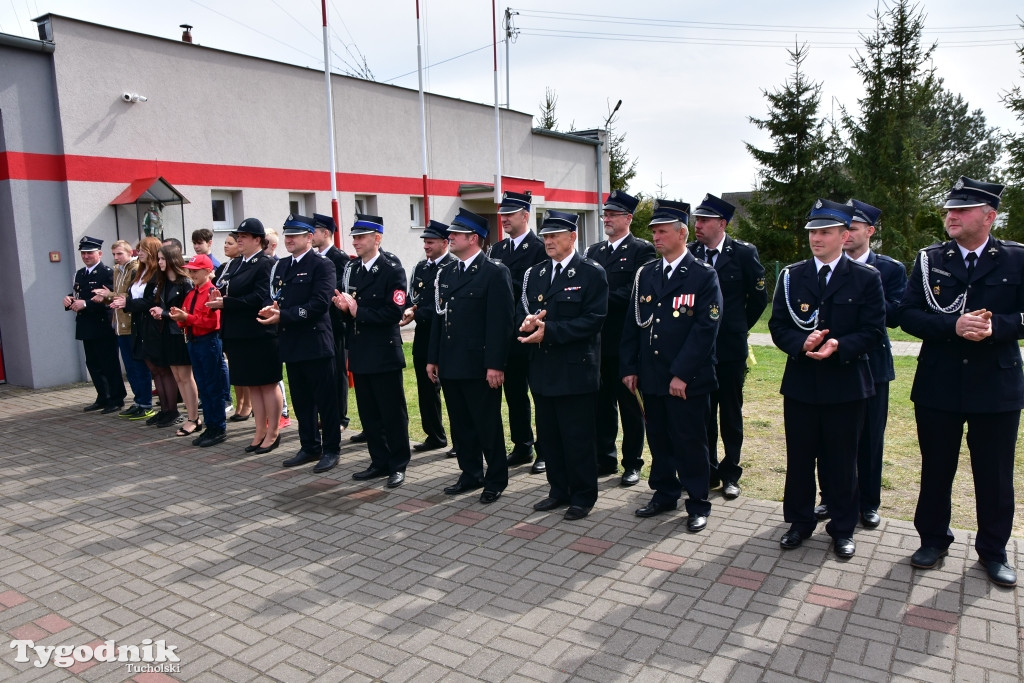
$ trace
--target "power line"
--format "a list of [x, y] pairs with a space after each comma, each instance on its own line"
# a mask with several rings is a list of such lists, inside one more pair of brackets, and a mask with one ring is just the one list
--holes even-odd
[[229, 15], [214, 9], [204, 4], [198, 0], [190, 0], [195, 4], [228, 20], [239, 25], [272, 41], [297, 52], [309, 58], [322, 65], [323, 58], [303, 51], [291, 44], [281, 40], [274, 36], [246, 24]]
[[[455, 60], [483, 50], [492, 48], [493, 43], [488, 43], [480, 47], [440, 61], [426, 66], [423, 68], [426, 70]], [[411, 71], [379, 82], [383, 83], [390, 83], [413, 74], [417, 73], [416, 69]], [[505, 41], [499, 41], [500, 45]]]

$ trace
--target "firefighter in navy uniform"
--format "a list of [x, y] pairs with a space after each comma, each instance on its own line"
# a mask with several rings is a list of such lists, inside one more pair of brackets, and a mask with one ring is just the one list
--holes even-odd
[[[348, 405], [349, 388], [347, 366], [347, 350], [345, 346], [346, 330], [344, 318], [338, 309], [332, 306], [330, 312], [335, 351], [336, 379], [338, 409], [341, 427], [343, 431], [349, 426]], [[345, 268], [351, 258], [346, 252], [334, 245], [334, 236], [338, 227], [332, 216], [313, 213], [314, 228], [313, 245], [319, 255], [330, 260], [334, 264], [337, 281], [336, 289], [340, 286]]]
[[[524, 273], [532, 266], [547, 259], [543, 241], [529, 229], [532, 197], [530, 192], [521, 193], [505, 192], [498, 210], [499, 219], [507, 237], [491, 246], [488, 257], [506, 266], [510, 272], [516, 306], [521, 298]], [[506, 367], [506, 376], [503, 390], [508, 410], [509, 426], [513, 449], [508, 455], [508, 463], [510, 467], [534, 462], [530, 472], [535, 474], [545, 472], [544, 454], [538, 449], [534, 460], [534, 439], [529, 388], [527, 379], [529, 350], [513, 339]]]
[[604, 205], [602, 218], [607, 239], [590, 246], [585, 254], [605, 269], [609, 287], [608, 313], [601, 332], [601, 384], [597, 401], [597, 451], [599, 475], [616, 474], [618, 465], [616, 442], [619, 420], [622, 424], [622, 465], [624, 472], [620, 480], [621, 486], [632, 486], [639, 482], [643, 463], [644, 423], [639, 404], [621, 381], [619, 354], [622, 332], [635, 275], [639, 267], [655, 259], [656, 253], [653, 244], [631, 234], [630, 225], [639, 200], [619, 190], [610, 193]]
[[368, 468], [353, 475], [353, 479], [360, 481], [386, 477], [388, 489], [403, 485], [411, 453], [408, 435], [408, 414], [403, 382], [404, 354], [399, 326], [406, 303], [407, 281], [402, 265], [379, 248], [384, 228], [382, 217], [358, 213], [350, 233], [357, 258], [349, 263], [343, 278], [343, 288], [335, 291], [334, 305], [345, 314], [348, 330], [349, 368], [353, 374], [357, 405], [371, 461]]
[[278, 344], [280, 360], [286, 364], [294, 411], [299, 423], [300, 452], [283, 463], [283, 467], [293, 467], [316, 461], [313, 471], [319, 473], [328, 471], [337, 465], [340, 452], [340, 426], [337, 401], [333, 334], [329, 312], [336, 277], [333, 262], [319, 256], [312, 250], [313, 218], [292, 214], [284, 221], [283, 232], [286, 249], [291, 256], [276, 261], [270, 276], [270, 288], [274, 303], [260, 310], [258, 319], [263, 325], [278, 325]]
[[87, 369], [97, 394], [94, 402], [82, 410], [86, 412], [98, 410], [105, 414], [121, 411], [127, 394], [121, 372], [117, 341], [112, 324], [112, 313], [105, 303], [92, 301], [94, 290], [113, 289], [113, 269], [101, 262], [103, 240], [85, 236], [80, 240], [78, 248], [85, 266], [76, 272], [72, 292], [63, 299], [64, 309], [75, 313], [76, 339], [83, 342]]
[[783, 549], [797, 548], [814, 532], [817, 522], [814, 512], [816, 464], [832, 517], [826, 528], [838, 559], [848, 559], [856, 553], [853, 535], [858, 519], [857, 456], [868, 399], [875, 391], [867, 355], [877, 349], [885, 333], [885, 304], [878, 270], [845, 257], [842, 250], [853, 214], [853, 207], [819, 198], [809, 214], [806, 227], [813, 257], [784, 268], [776, 289], [769, 326], [774, 344], [788, 356], [779, 393], [783, 394], [787, 460], [783, 513], [790, 527], [779, 542]]
[[[696, 240], [688, 246], [697, 259], [705, 261], [714, 268], [718, 276], [723, 302], [722, 316], [716, 341], [716, 375], [719, 388], [711, 393], [707, 425], [709, 456], [711, 465], [710, 488], [714, 489], [721, 483], [723, 496], [731, 501], [740, 495], [739, 481], [742, 474], [741, 455], [743, 440], [743, 388], [747, 372], [748, 334], [767, 306], [768, 299], [765, 283], [765, 270], [759, 260], [757, 249], [753, 244], [732, 238], [725, 230], [735, 210], [733, 206], [714, 195], [706, 194], [702, 202], [694, 211]], [[720, 431], [725, 457], [719, 462], [717, 446]]]
[[505, 378], [505, 364], [512, 341], [513, 309], [511, 282], [507, 268], [485, 257], [481, 249], [488, 233], [487, 219], [460, 208], [450, 228], [451, 262], [439, 266], [431, 301], [421, 300], [420, 307], [433, 306], [434, 314], [426, 370], [429, 377], [443, 385], [453, 438], [457, 445], [457, 454], [461, 475], [456, 483], [443, 489], [446, 494], [455, 495], [481, 488], [480, 503], [489, 504], [499, 499], [508, 484], [508, 471], [501, 414], [501, 386]]
[[566, 505], [565, 520], [578, 520], [588, 515], [598, 497], [595, 428], [595, 405], [600, 379], [600, 331], [607, 313], [608, 287], [604, 270], [595, 262], [580, 256], [575, 249], [579, 215], [549, 210], [541, 227], [547, 258], [526, 271], [517, 314], [518, 341], [529, 348], [529, 385], [534, 398], [538, 440], [543, 450], [549, 487], [549, 496], [534, 505], [534, 510], [547, 511]]
[[966, 424], [979, 527], [974, 546], [991, 582], [1001, 586], [1014, 586], [1017, 578], [1006, 554], [1015, 508], [1013, 483], [1015, 450], [1021, 410], [1024, 405], [1024, 387], [1019, 340], [1024, 337], [1024, 246], [990, 237], [1004, 186], [961, 177], [947, 196], [945, 227], [951, 241], [921, 249], [899, 309], [901, 328], [923, 340], [910, 399], [914, 402], [922, 461], [921, 486], [914, 520], [922, 545], [913, 555], [910, 564], [921, 569], [934, 568], [955, 538], [949, 528], [951, 516], [951, 492]]
[[442, 420], [441, 385], [429, 377], [426, 369], [428, 352], [435, 313], [434, 291], [435, 281], [440, 268], [456, 259], [448, 252], [448, 226], [432, 219], [421, 235], [427, 257], [418, 262], [413, 270], [405, 309], [400, 325], [404, 326], [415, 321], [412, 355], [416, 379], [421, 424], [427, 438], [421, 443], [412, 447], [414, 451], [423, 452], [446, 447], [448, 443]]
[[651, 223], [653, 239], [661, 258], [641, 268], [636, 274], [620, 348], [622, 383], [644, 405], [647, 422], [647, 440], [653, 457], [649, 483], [654, 492], [650, 503], [634, 511], [638, 517], [650, 517], [676, 509], [680, 496], [686, 490], [687, 529], [694, 534], [705, 529], [711, 509], [709, 498], [709, 457], [705, 423], [709, 404], [708, 394], [718, 386], [715, 377], [715, 341], [722, 314], [722, 299], [716, 273], [708, 263], [698, 260], [686, 249], [689, 204], [662, 200], [656, 203]]

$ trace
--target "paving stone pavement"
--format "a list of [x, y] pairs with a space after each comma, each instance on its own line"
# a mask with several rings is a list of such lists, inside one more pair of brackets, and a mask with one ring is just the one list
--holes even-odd
[[[368, 460], [362, 447], [347, 446], [339, 467], [323, 476], [279, 467], [298, 446], [294, 427], [286, 430], [281, 449], [263, 456], [245, 455], [252, 425], [231, 425], [228, 443], [198, 450], [166, 430], [79, 410], [92, 399], [90, 386], [47, 391], [0, 387], [0, 627], [11, 639], [50, 645], [142, 644], [145, 638], [175, 647], [180, 669], [169, 674], [127, 672], [125, 663], [83, 662], [68, 668], [14, 661], [18, 651], [0, 644], [0, 680], [9, 681], [233, 681], [626, 681], [1021, 680], [1024, 613], [1018, 590], [992, 587], [972, 552], [973, 533], [961, 532], [941, 568], [915, 572], [907, 562], [918, 541], [910, 523], [887, 520], [876, 530], [858, 530], [856, 558], [842, 563], [831, 554], [822, 529], [799, 550], [782, 551], [777, 542], [784, 529], [780, 503], [744, 498], [727, 502], [716, 492], [707, 531], [688, 535], [680, 512], [641, 521], [631, 513], [650, 497], [644, 486], [620, 489], [615, 478], [603, 478], [597, 508], [583, 521], [565, 522], [559, 513], [535, 513], [530, 506], [547, 492], [544, 480], [518, 467], [503, 498], [484, 507], [472, 495], [448, 498], [440, 490], [457, 479], [457, 464], [438, 451], [414, 457], [405, 486], [387, 491], [380, 479], [365, 486], [350, 479]], [[1020, 539], [1011, 541], [1011, 561], [1023, 575]]]

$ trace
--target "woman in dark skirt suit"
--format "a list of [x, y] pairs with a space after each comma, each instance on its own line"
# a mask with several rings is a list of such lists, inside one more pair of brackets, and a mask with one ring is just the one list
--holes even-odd
[[282, 380], [282, 366], [278, 355], [276, 326], [266, 327], [257, 322], [257, 311], [271, 303], [270, 288], [270, 274], [274, 261], [263, 253], [265, 246], [265, 230], [259, 219], [247, 218], [238, 225], [236, 241], [241, 253], [226, 265], [217, 282], [220, 298], [211, 297], [208, 307], [221, 310], [221, 337], [228, 360], [231, 385], [250, 387], [250, 398], [256, 425], [255, 436], [245, 452], [268, 453], [280, 444], [279, 419], [282, 409], [282, 399], [276, 385]]

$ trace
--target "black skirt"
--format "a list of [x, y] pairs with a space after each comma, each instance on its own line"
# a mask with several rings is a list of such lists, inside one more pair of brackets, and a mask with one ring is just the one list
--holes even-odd
[[262, 386], [279, 383], [282, 379], [282, 366], [278, 350], [278, 341], [276, 336], [263, 336], [252, 338], [235, 338], [223, 340], [223, 348], [228, 360], [230, 382], [232, 386]]

